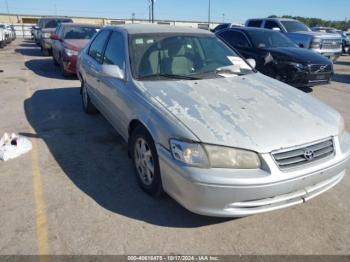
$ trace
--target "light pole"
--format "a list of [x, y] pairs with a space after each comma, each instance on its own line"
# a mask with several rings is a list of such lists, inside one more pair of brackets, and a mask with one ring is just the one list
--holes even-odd
[[210, 30], [211, 18], [211, 0], [209, 0], [208, 13], [208, 26]]
[[149, 0], [149, 21], [153, 23], [154, 23], [154, 6], [155, 0]]

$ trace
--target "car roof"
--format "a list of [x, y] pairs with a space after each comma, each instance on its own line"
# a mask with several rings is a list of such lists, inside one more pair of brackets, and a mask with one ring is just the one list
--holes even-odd
[[101, 25], [93, 24], [77, 23], [62, 23], [60, 24], [64, 26], [77, 27], [101, 27], [99, 28], [103, 27]]
[[218, 33], [226, 31], [235, 30], [243, 31], [248, 32], [254, 32], [258, 31], [263, 32], [279, 32], [277, 31], [272, 30], [268, 29], [255, 27], [245, 27], [239, 26], [235, 26], [230, 28], [224, 29], [222, 30], [218, 32]]
[[280, 18], [276, 17], [278, 18], [260, 18], [248, 19], [248, 21], [257, 20], [269, 20], [284, 21], [298, 21], [298, 20], [287, 18]]
[[212, 35], [214, 34], [207, 30], [191, 28], [187, 27], [171, 26], [167, 25], [145, 24], [124, 24], [126, 25], [107, 26], [104, 28], [109, 28], [116, 29], [118, 28], [126, 31], [129, 35], [136, 34], [161, 33], [179, 33], [198, 34], [205, 34]]

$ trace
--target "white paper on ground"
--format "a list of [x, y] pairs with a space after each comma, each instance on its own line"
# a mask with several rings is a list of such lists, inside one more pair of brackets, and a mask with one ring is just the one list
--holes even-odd
[[[0, 160], [5, 161], [19, 157], [21, 155], [28, 153], [32, 148], [32, 144], [29, 139], [25, 138], [27, 137], [19, 136], [12, 134], [10, 137], [6, 132], [3, 137], [0, 140]], [[11, 144], [11, 141], [13, 141], [16, 140], [16, 145]]]

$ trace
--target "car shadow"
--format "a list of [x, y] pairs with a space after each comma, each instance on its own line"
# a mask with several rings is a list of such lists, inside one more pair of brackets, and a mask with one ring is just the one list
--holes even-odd
[[42, 56], [40, 48], [34, 45], [32, 45], [31, 48], [18, 48], [14, 50], [16, 51], [14, 52], [19, 53], [26, 56], [39, 57], [43, 57], [43, 54]]
[[332, 81], [340, 83], [349, 84], [350, 84], [350, 75], [348, 74], [335, 74], [332, 79]]
[[336, 61], [335, 64], [338, 65], [350, 66], [350, 61]]
[[299, 87], [296, 89], [300, 89], [299, 90], [304, 92], [307, 93], [312, 93], [313, 91], [314, 90], [310, 87]]
[[37, 44], [33, 42], [26, 42], [28, 43], [23, 43], [19, 45], [20, 47], [29, 48], [39, 48]]
[[126, 144], [102, 116], [98, 115], [88, 116], [83, 111], [80, 99], [79, 88], [60, 88], [37, 91], [24, 102], [24, 109], [28, 120], [36, 134], [21, 134], [38, 139], [42, 139], [48, 147], [52, 155], [68, 178], [82, 191], [104, 208], [118, 214], [135, 219], [144, 221], [148, 223], [166, 227], [185, 228], [200, 227], [211, 224], [223, 223], [233, 219], [214, 218], [197, 215], [188, 211], [168, 196], [156, 200], [146, 194], [138, 187], [131, 161], [128, 157]]
[[42, 59], [35, 59], [29, 60], [25, 62], [25, 66], [36, 74], [43, 77], [57, 79], [68, 80], [77, 79], [77, 77], [73, 75], [69, 77], [63, 77], [59, 67], [55, 66], [53, 62], [52, 58], [46, 58]]

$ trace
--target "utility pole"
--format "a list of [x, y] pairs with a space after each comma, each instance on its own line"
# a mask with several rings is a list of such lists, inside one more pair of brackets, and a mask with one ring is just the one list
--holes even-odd
[[222, 16], [222, 22], [225, 23], [225, 13], [223, 13]]
[[11, 18], [9, 9], [8, 0], [5, 0], [6, 7], [8, 15], [9, 23], [12, 24], [12, 19]]
[[134, 25], [135, 16], [135, 12], [133, 12], [132, 15], [132, 22]]

